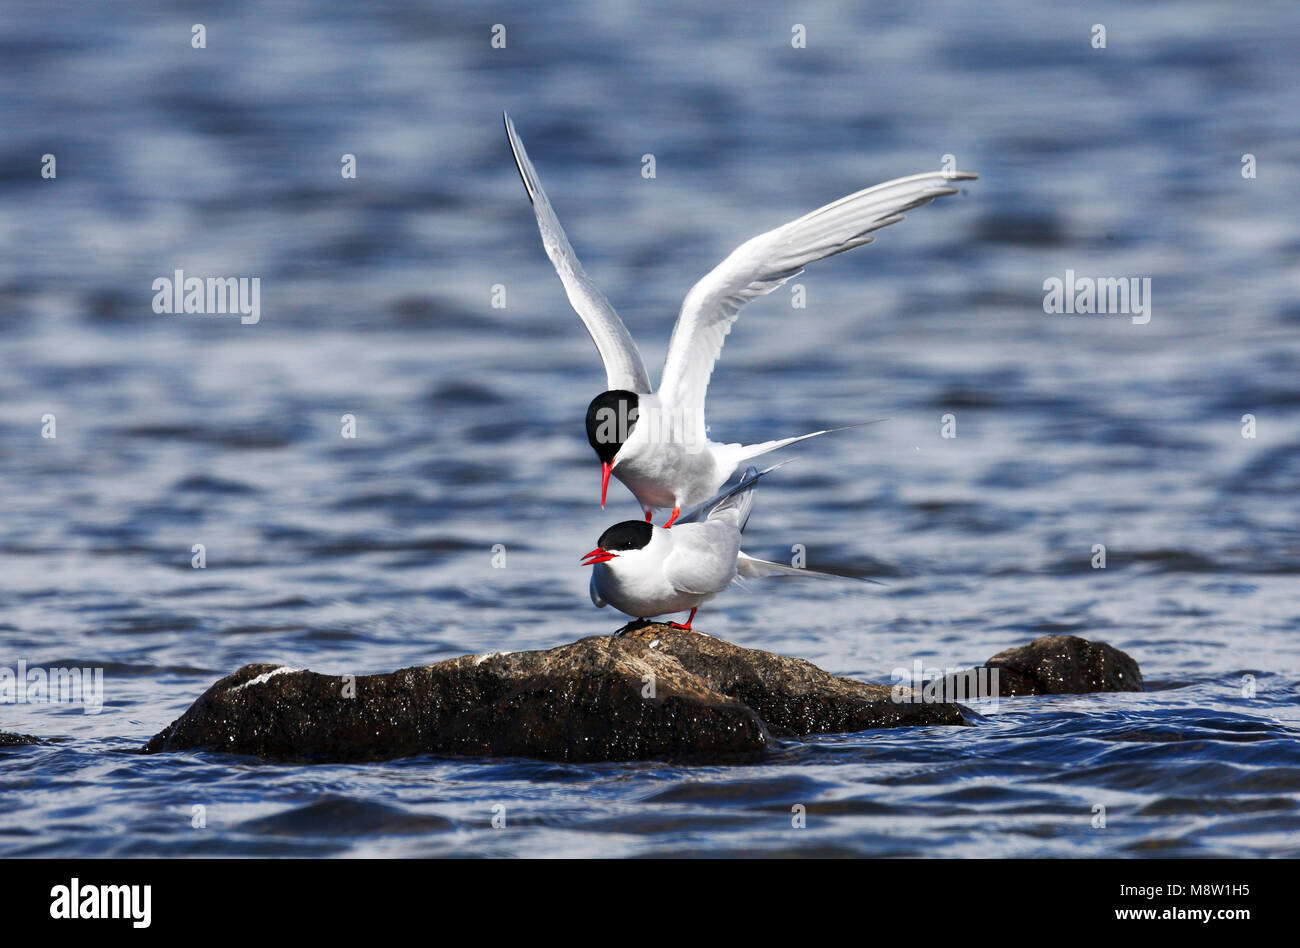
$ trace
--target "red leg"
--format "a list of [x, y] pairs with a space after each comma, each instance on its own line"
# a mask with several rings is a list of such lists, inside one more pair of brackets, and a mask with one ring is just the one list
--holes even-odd
[[664, 524], [664, 529], [670, 528], [677, 519], [681, 512], [679, 506], [675, 506], [671, 516], [668, 521]]
[[645, 510], [645, 522], [652, 522], [652, 510]]
[[695, 607], [691, 611], [686, 624], [672, 623], [669, 624], [671, 628], [682, 630], [692, 630], [692, 623], [698, 608], [699, 607]]

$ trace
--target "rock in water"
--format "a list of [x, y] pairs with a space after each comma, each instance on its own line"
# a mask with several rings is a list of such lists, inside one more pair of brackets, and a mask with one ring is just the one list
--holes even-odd
[[654, 623], [618, 638], [601, 635], [549, 650], [457, 658], [430, 665], [351, 679], [268, 665], [248, 665], [214, 684], [187, 712], [148, 742], [145, 753], [203, 748], [275, 759], [349, 761], [382, 759], [420, 754], [514, 756], [575, 761], [699, 758], [716, 759], [763, 752], [779, 736], [912, 725], [960, 725], [966, 722], [957, 704], [895, 703], [889, 687], [838, 678], [805, 661], [741, 647], [701, 634]]
[[36, 745], [46, 743], [40, 739], [29, 735], [27, 735], [5, 732], [0, 732], [0, 746]]
[[1005, 650], [990, 658], [985, 664], [999, 669], [1000, 697], [1105, 692], [1144, 691], [1143, 679], [1137, 662], [1124, 652], [1107, 644], [1067, 635], [1048, 635], [1039, 638], [1026, 645]]
[[[144, 752], [211, 749], [275, 759], [335, 761], [374, 760], [421, 754], [527, 757], [573, 761], [664, 759], [729, 759], [762, 753], [776, 738], [901, 726], [961, 725], [967, 722], [959, 704], [915, 700], [912, 691], [836, 677], [806, 661], [740, 647], [700, 633], [652, 624], [617, 638], [601, 635], [549, 650], [462, 657], [387, 674], [344, 678], [270, 665], [248, 665], [213, 685], [186, 713], [147, 743]], [[998, 654], [986, 664], [999, 670], [998, 696], [1143, 690], [1137, 662], [1113, 647], [1071, 636], [1047, 636]]]
[[[961, 725], [967, 723], [956, 704], [901, 702], [893, 700], [891, 687], [837, 677], [805, 660], [740, 647], [710, 636], [678, 631], [660, 624], [633, 634], [643, 642], [661, 641], [655, 652], [663, 650], [715, 692], [744, 701], [761, 718], [773, 736], [794, 737], [817, 733], [845, 733], [885, 727], [932, 725]], [[901, 692], [911, 697], [911, 690], [904, 688]]]

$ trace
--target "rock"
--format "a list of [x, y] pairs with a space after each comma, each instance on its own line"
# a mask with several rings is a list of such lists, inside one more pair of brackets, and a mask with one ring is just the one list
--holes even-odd
[[0, 746], [12, 746], [42, 744], [45, 742], [34, 736], [5, 732], [0, 732]]
[[[772, 736], [794, 737], [817, 733], [841, 733], [896, 726], [959, 725], [967, 723], [956, 704], [894, 702], [891, 687], [836, 677], [805, 660], [740, 647], [717, 638], [658, 625], [629, 634], [626, 638], [648, 644], [658, 638], [661, 644], [653, 651], [667, 653], [714, 691], [741, 700], [763, 720]], [[910, 688], [902, 691], [910, 697]]]
[[958, 725], [966, 723], [957, 705], [895, 703], [888, 687], [837, 678], [805, 661], [739, 647], [709, 636], [653, 624], [620, 637], [597, 636], [545, 651], [464, 657], [379, 675], [348, 679], [270, 665], [248, 665], [212, 685], [187, 712], [147, 743], [145, 753], [204, 748], [274, 759], [356, 761], [424, 754], [528, 757], [577, 761], [702, 757], [717, 759], [764, 752], [775, 737], [907, 725]]
[[992, 657], [983, 665], [953, 673], [923, 689], [926, 695], [950, 701], [1056, 694], [1078, 694], [1096, 692], [1143, 691], [1143, 682], [1137, 662], [1125, 653], [1105, 643], [1096, 643], [1076, 636], [1050, 635], [1041, 637], [1025, 645], [1005, 650]]
[[1036, 639], [1028, 644], [999, 652], [986, 662], [986, 666], [999, 668], [999, 697], [1028, 695], [1075, 694], [1098, 692], [1144, 691], [1143, 680], [1138, 664], [1132, 657], [1108, 644], [1068, 635], [1048, 635]]
[[[763, 753], [778, 738], [903, 726], [961, 725], [968, 722], [960, 704], [916, 701], [910, 690], [838, 678], [804, 660], [748, 649], [703, 634], [652, 624], [618, 637], [596, 636], [550, 650], [463, 657], [386, 674], [345, 678], [271, 665], [249, 665], [215, 683], [182, 716], [148, 742], [145, 753], [205, 748], [281, 760], [360, 761], [415, 755], [521, 756], [572, 761], [664, 759], [730, 759]], [[998, 668], [1000, 696], [1142, 689], [1140, 671], [1133, 659], [1112, 647], [1071, 636], [1047, 636], [994, 656], [986, 665]]]

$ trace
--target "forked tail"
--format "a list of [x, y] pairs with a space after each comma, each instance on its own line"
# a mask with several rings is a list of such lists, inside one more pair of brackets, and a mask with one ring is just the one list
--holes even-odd
[[789, 438], [770, 441], [749, 445], [728, 445], [737, 452], [733, 455], [737, 467], [744, 462], [767, 453], [822, 435], [851, 429], [879, 423], [888, 419], [878, 419], [871, 421], [828, 429], [821, 430]]
[[804, 567], [788, 566], [752, 557], [742, 551], [738, 553], [737, 570], [739, 576], [749, 578], [776, 575], [807, 575], [821, 578], [850, 579], [880, 585], [887, 585], [865, 577], [820, 571]]

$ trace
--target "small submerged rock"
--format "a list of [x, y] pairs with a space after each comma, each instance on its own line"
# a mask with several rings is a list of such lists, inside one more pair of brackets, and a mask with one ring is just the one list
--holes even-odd
[[1028, 695], [1077, 694], [1096, 692], [1139, 692], [1144, 690], [1143, 679], [1137, 662], [1124, 652], [1106, 643], [1094, 642], [1073, 635], [1047, 635], [1021, 646], [999, 652], [986, 662], [986, 666], [999, 669], [1001, 697]]
[[0, 746], [37, 745], [46, 743], [38, 738], [33, 736], [6, 732], [0, 732]]
[[1047, 635], [1024, 645], [1004, 650], [986, 661], [983, 666], [952, 673], [923, 687], [923, 693], [939, 695], [948, 700], [963, 700], [1103, 692], [1143, 691], [1143, 680], [1137, 662], [1125, 653], [1108, 644], [1067, 635]]
[[[550, 650], [466, 656], [380, 675], [341, 677], [271, 665], [248, 665], [215, 683], [182, 716], [148, 742], [144, 753], [206, 748], [273, 759], [336, 761], [378, 760], [412, 755], [517, 756], [574, 761], [704, 758], [714, 760], [762, 753], [777, 738], [902, 726], [963, 725], [967, 721], [959, 704], [913, 701], [909, 690], [836, 677], [804, 660], [748, 649], [696, 632], [651, 623], [620, 637], [596, 636]], [[1017, 658], [1012, 650], [994, 657], [1020, 681], [1100, 682], [1104, 691], [1117, 672], [1141, 686], [1136, 664], [1121, 652], [1078, 639], [1087, 648], [1046, 646]], [[1096, 668], [1075, 668], [1078, 662], [1096, 662]]]

